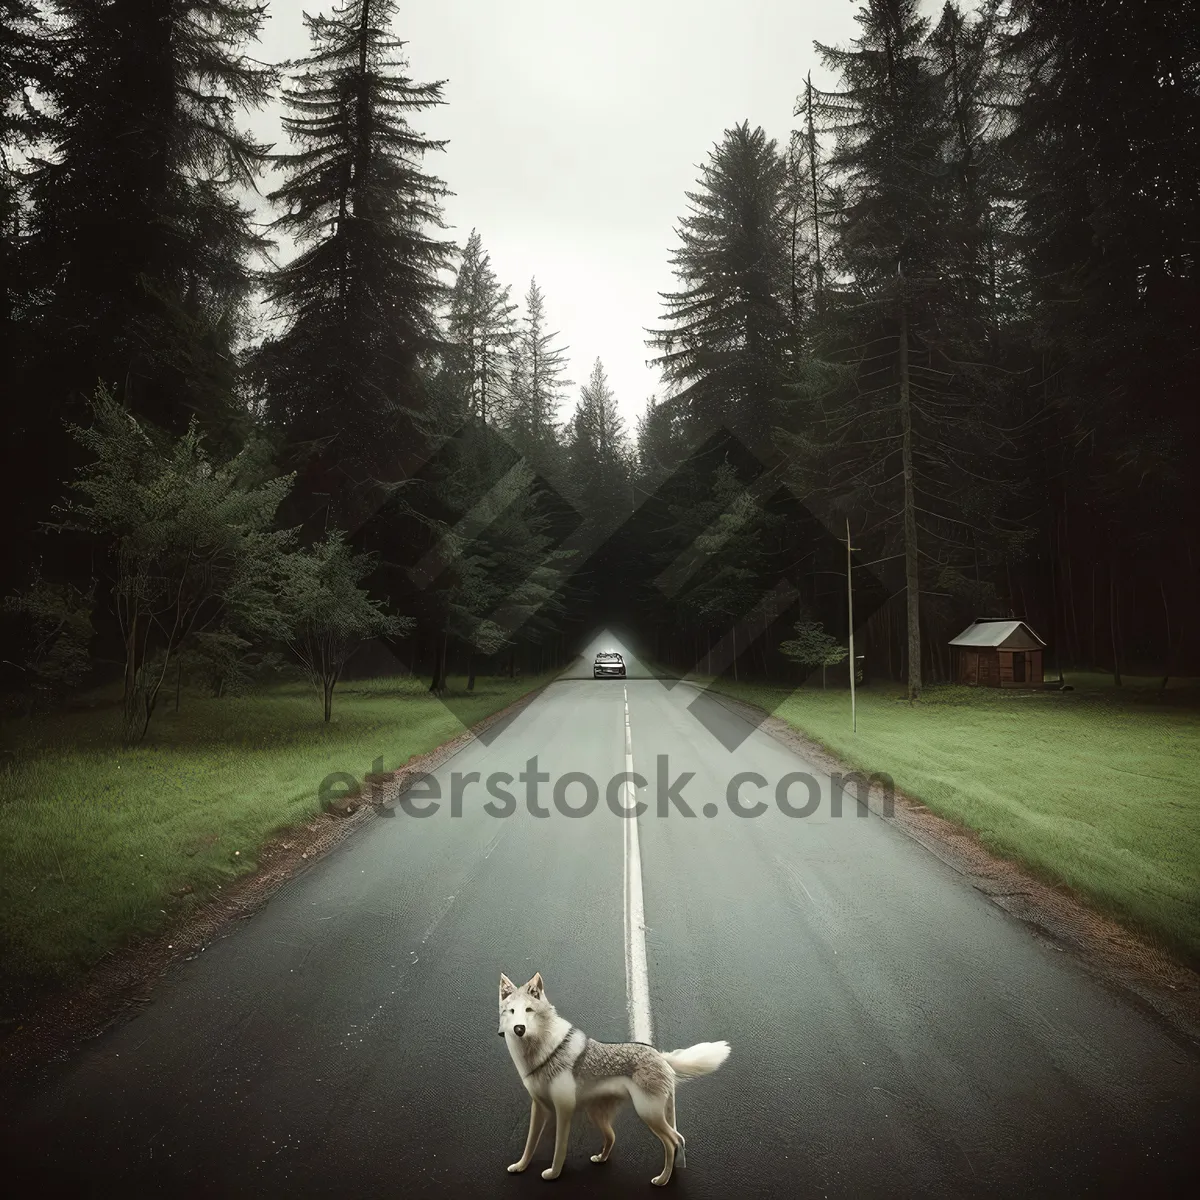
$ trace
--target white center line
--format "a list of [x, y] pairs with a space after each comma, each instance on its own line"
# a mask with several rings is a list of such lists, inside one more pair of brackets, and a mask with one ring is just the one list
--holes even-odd
[[[636, 816], [623, 817], [625, 942], [627, 978], [627, 1002], [632, 1040], [653, 1045], [645, 937], [644, 909], [638, 823]], [[638, 802], [636, 787], [632, 779], [633, 763], [627, 688], [624, 695], [625, 721], [625, 777], [621, 804], [630, 811]]]

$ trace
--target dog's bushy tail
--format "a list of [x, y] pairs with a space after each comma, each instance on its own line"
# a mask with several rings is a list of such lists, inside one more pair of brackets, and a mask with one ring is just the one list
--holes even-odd
[[702, 1076], [712, 1073], [721, 1066], [730, 1054], [730, 1046], [726, 1040], [712, 1042], [702, 1042], [687, 1048], [664, 1053], [663, 1056], [678, 1078], [684, 1079]]

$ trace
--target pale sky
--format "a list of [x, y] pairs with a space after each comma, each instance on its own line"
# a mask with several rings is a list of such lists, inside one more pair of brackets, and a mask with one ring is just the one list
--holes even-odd
[[[409, 75], [416, 82], [444, 81], [445, 105], [414, 115], [412, 126], [429, 137], [450, 140], [444, 152], [426, 157], [426, 167], [457, 193], [445, 200], [446, 236], [461, 245], [476, 226], [498, 277], [522, 301], [532, 275], [545, 295], [549, 326], [568, 349], [570, 388], [561, 416], [567, 416], [597, 356], [602, 359], [630, 434], [649, 394], [663, 392], [642, 329], [659, 324], [662, 308], [658, 293], [675, 287], [667, 258], [678, 242], [674, 232], [703, 163], [725, 130], [746, 119], [784, 146], [794, 125], [793, 106], [810, 68], [816, 85], [830, 87], [812, 41], [844, 46], [857, 34], [857, 0], [605, 0], [429, 0], [400, 6], [393, 31], [408, 43]], [[304, 56], [309, 48], [301, 12], [328, 12], [332, 0], [273, 0], [258, 55], [272, 62]], [[263, 112], [253, 119], [254, 130], [284, 151], [276, 115]], [[934, 16], [941, 0], [927, 0], [922, 9]]]

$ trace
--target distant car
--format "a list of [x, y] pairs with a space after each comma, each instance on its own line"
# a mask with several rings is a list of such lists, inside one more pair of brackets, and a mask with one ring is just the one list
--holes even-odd
[[601, 652], [596, 655], [594, 666], [594, 678], [611, 677], [626, 678], [626, 668], [622, 657], [619, 653], [611, 652]]

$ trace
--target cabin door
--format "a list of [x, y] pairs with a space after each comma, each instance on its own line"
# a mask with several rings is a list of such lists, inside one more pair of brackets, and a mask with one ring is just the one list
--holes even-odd
[[1026, 682], [1026, 656], [1024, 651], [1015, 651], [1012, 655], [1012, 677], [1014, 683], [1022, 683]]

